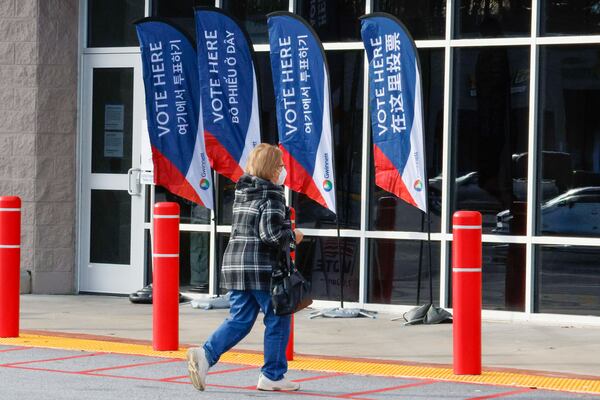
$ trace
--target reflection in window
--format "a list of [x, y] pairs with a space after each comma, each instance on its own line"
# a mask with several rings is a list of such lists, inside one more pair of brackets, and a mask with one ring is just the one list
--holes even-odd
[[479, 211], [483, 214], [483, 233], [512, 234], [525, 234], [525, 215], [527, 196], [527, 157], [529, 98], [529, 47], [487, 47], [456, 49], [454, 63], [453, 106], [453, 129], [452, 134], [454, 150], [452, 211], [463, 209]]
[[[297, 249], [297, 267], [306, 279], [312, 283], [312, 293], [315, 299], [336, 301], [340, 300], [340, 273], [338, 251], [338, 239], [334, 237], [305, 237]], [[344, 301], [357, 302], [358, 298], [360, 273], [359, 268], [360, 257], [359, 240], [355, 238], [341, 238], [340, 242], [341, 262], [344, 267]]]
[[[275, 102], [271, 72], [270, 60], [268, 52], [257, 52], [255, 57], [256, 61], [257, 76], [259, 88], [259, 94], [261, 126], [261, 141], [272, 144], [278, 144], [278, 136], [276, 118]], [[235, 185], [231, 180], [219, 175], [217, 184], [218, 186], [219, 224], [226, 225], [231, 224], [232, 212], [232, 208], [234, 199]]]
[[557, 0], [542, 0], [541, 4], [540, 31], [542, 35], [580, 34], [585, 35], [596, 34], [600, 33], [600, 1], [596, 0], [571, 1]]
[[169, 192], [161, 186], [156, 186], [155, 193], [155, 202], [175, 202], [179, 204], [180, 208], [180, 223], [185, 224], [210, 224], [211, 213], [209, 209], [191, 201], [180, 197]]
[[600, 316], [600, 269], [597, 262], [600, 258], [600, 249], [596, 247], [554, 246], [538, 246], [536, 272], [535, 311], [543, 313], [573, 314], [580, 315], [593, 315]]
[[[368, 302], [383, 304], [416, 304], [419, 278], [421, 279], [421, 283], [419, 299], [421, 304], [429, 301], [429, 276], [428, 245], [426, 241], [389, 240], [385, 239], [369, 239]], [[433, 294], [434, 303], [439, 304], [439, 288], [440, 244], [432, 241], [432, 257], [431, 264], [432, 268]]]
[[538, 133], [541, 152], [538, 152], [538, 163], [540, 170], [538, 181], [538, 206], [537, 231], [542, 234], [561, 235], [595, 236], [600, 233], [600, 112], [600, 46], [546, 46], [540, 48], [539, 114]]
[[235, 196], [235, 188], [236, 184], [232, 181], [224, 176], [218, 175], [218, 184], [219, 190], [217, 194], [218, 199], [218, 219], [220, 225], [231, 225], [232, 221], [232, 209]]
[[110, 173], [125, 174], [131, 166], [132, 160], [132, 124], [133, 102], [133, 68], [94, 68], [93, 73], [92, 116], [92, 173]]
[[[358, 229], [360, 225], [361, 164], [363, 113], [362, 107], [363, 99], [363, 75], [364, 59], [362, 51], [329, 51], [326, 56], [329, 65], [332, 108], [335, 166], [339, 220], [341, 227]], [[296, 209], [298, 226], [309, 228], [335, 228], [335, 215], [303, 194], [294, 193], [292, 203]]]
[[254, 44], [263, 43], [268, 43], [267, 14], [277, 11], [287, 11], [289, 8], [288, 0], [222, 0], [221, 7], [240, 21], [249, 34]]
[[441, 39], [445, 37], [446, 0], [373, 0], [373, 12], [387, 12], [396, 16], [407, 28], [415, 40], [434, 39]]
[[357, 19], [365, 13], [365, 0], [297, 0], [296, 7], [296, 13], [305, 19], [316, 31], [321, 41], [326, 42], [339, 41], [360, 40], [360, 25]]
[[531, 0], [458, 0], [455, 12], [455, 37], [460, 38], [487, 37], [520, 36], [530, 36], [531, 14]]
[[[440, 225], [442, 178], [441, 174], [443, 161], [442, 156], [444, 64], [444, 51], [440, 49], [420, 49], [419, 53], [421, 68], [424, 103], [425, 129], [425, 142], [429, 184], [428, 189], [429, 203], [431, 211], [430, 216], [432, 220], [431, 231], [439, 231]], [[419, 209], [401, 200], [394, 195], [376, 186], [374, 182], [374, 174], [373, 151], [369, 150], [370, 172], [369, 202], [370, 206], [370, 230], [379, 230], [427, 231], [424, 215]]]
[[152, 0], [152, 16], [167, 18], [185, 31], [191, 37], [195, 39], [194, 7], [199, 6], [215, 6], [215, 0], [179, 0], [175, 1], [171, 0]]
[[145, 0], [88, 0], [88, 47], [111, 47], [138, 46], [138, 41], [133, 21], [144, 17]]
[[[180, 290], [203, 293], [208, 293], [209, 289], [209, 265], [210, 243], [210, 232], [200, 232], [180, 231], [180, 261], [179, 272]], [[150, 231], [146, 230], [145, 234], [146, 246], [146, 284], [152, 283], [152, 244], [150, 236]]]
[[219, 285], [218, 283], [219, 289], [218, 294], [224, 294], [228, 292], [228, 289], [224, 289], [220, 287], [223, 280], [221, 274], [221, 270], [224, 252], [227, 247], [230, 238], [230, 234], [217, 234], [217, 246], [216, 251], [217, 249], [216, 270], [218, 275]]
[[182, 231], [180, 234], [180, 269], [179, 274], [180, 282], [180, 286], [186, 290], [195, 292], [208, 293], [209, 285], [209, 257], [210, 233], [206, 232], [190, 232]]
[[[525, 300], [526, 249], [524, 244], [484, 243], [482, 247], [482, 307], [489, 310], [524, 311]], [[450, 307], [452, 298], [452, 273], [449, 273], [449, 279]], [[452, 249], [450, 245], [450, 254]]]

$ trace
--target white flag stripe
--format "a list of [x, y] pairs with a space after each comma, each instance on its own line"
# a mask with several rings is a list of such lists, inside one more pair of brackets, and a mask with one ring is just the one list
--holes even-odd
[[259, 122], [258, 92], [256, 76], [256, 73], [253, 66], [253, 80], [252, 113], [249, 123], [246, 135], [245, 145], [241, 156], [239, 162], [240, 167], [244, 170], [249, 153], [253, 150], [255, 146], [261, 142], [260, 133], [261, 130]]
[[[214, 207], [213, 196], [213, 186], [212, 173], [209, 160], [206, 152], [204, 138], [204, 129], [203, 122], [202, 107], [200, 102], [200, 104], [198, 128], [193, 157], [186, 175], [186, 179], [198, 194], [202, 202], [206, 208], [213, 209]], [[208, 180], [209, 184], [209, 188], [202, 189], [200, 185], [200, 180], [204, 178]]]
[[[427, 182], [425, 182], [424, 159], [423, 150], [424, 152], [423, 139], [424, 133], [422, 121], [423, 120], [422, 109], [421, 84], [419, 69], [415, 68], [416, 76], [413, 123], [410, 134], [411, 151], [406, 165], [402, 174], [402, 178], [406, 187], [416, 204], [418, 208], [427, 213]], [[417, 180], [421, 181], [420, 191], [415, 188]]]
[[[322, 131], [316, 155], [315, 167], [312, 178], [319, 191], [327, 204], [327, 208], [336, 214], [335, 194], [336, 186], [334, 175], [332, 138], [331, 125], [330, 100], [328, 77], [328, 71], [324, 64], [324, 99], [323, 103], [324, 105], [322, 125]], [[329, 161], [329, 178], [325, 178], [325, 165], [324, 154], [328, 153]], [[324, 187], [324, 182], [326, 179], [330, 181], [332, 186], [331, 190], [326, 191]]]

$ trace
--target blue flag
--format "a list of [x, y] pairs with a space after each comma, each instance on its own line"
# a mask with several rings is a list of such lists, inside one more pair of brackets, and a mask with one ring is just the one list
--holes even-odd
[[229, 16], [219, 8], [199, 7], [195, 11], [196, 32], [198, 56], [198, 71], [202, 84], [200, 90], [203, 119], [200, 123], [205, 135], [206, 147], [213, 168], [219, 173], [236, 182], [243, 173], [248, 154], [260, 141], [260, 116], [258, 98], [258, 87], [252, 49], [248, 34]]
[[162, 20], [151, 18], [146, 18], [135, 23], [141, 48], [148, 128], [152, 150], [155, 184], [163, 186], [172, 193], [212, 209], [213, 207], [212, 174], [205, 148], [203, 132], [198, 129], [200, 106], [196, 53], [191, 40], [177, 28]]
[[421, 77], [417, 50], [413, 40], [404, 25], [393, 16], [383, 13], [375, 13], [361, 17], [361, 33], [369, 63], [369, 99], [375, 167], [375, 183], [380, 187], [390, 192], [427, 213], [427, 193], [425, 169], [424, 134]]
[[280, 146], [284, 154], [284, 161], [288, 173], [285, 184], [293, 190], [303, 193], [335, 213], [336, 209], [333, 159], [331, 107], [328, 68], [321, 43], [311, 27], [302, 19], [296, 15], [286, 12], [277, 12], [268, 15], [271, 66], [276, 98], [276, 109]]

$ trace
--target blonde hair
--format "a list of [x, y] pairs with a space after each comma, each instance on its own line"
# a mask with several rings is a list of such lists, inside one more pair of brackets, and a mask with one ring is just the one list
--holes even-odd
[[249, 155], [246, 164], [246, 173], [267, 180], [271, 180], [282, 162], [282, 151], [276, 146], [264, 143], [260, 143], [254, 148]]

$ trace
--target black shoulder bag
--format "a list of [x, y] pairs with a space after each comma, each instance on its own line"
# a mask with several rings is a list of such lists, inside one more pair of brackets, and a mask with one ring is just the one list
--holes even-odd
[[272, 302], [275, 314], [280, 316], [289, 315], [301, 310], [312, 304], [313, 300], [311, 294], [310, 282], [307, 281], [296, 268], [290, 254], [290, 239], [284, 241], [283, 246], [280, 252], [279, 265], [273, 268], [271, 283]]

